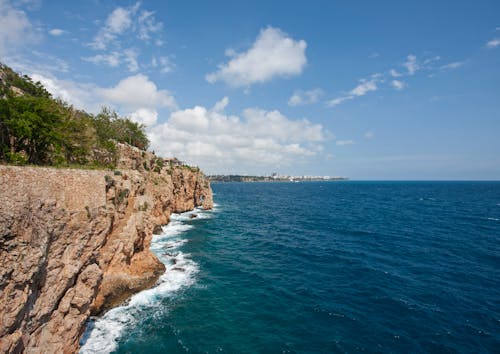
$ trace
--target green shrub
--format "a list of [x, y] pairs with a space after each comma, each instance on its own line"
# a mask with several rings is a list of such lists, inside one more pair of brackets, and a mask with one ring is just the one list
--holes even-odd
[[118, 194], [117, 199], [118, 203], [122, 203], [125, 198], [127, 198], [130, 192], [129, 189], [124, 189]]
[[11, 153], [13, 152], [7, 152], [6, 155], [6, 160], [10, 163], [12, 163], [18, 165], [26, 165], [28, 162], [28, 158], [25, 153], [21, 152], [17, 152]]

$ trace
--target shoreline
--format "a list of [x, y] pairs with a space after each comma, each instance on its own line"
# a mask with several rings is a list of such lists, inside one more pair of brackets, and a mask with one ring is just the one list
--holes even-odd
[[111, 308], [101, 315], [90, 318], [85, 325], [85, 329], [79, 341], [80, 346], [79, 353], [88, 354], [98, 351], [112, 352], [117, 348], [119, 339], [122, 338], [123, 332], [142, 319], [140, 313], [145, 309], [158, 306], [162, 299], [170, 296], [174, 296], [176, 292], [195, 283], [195, 276], [199, 271], [198, 264], [191, 259], [189, 254], [183, 253], [179, 248], [189, 241], [185, 238], [185, 233], [195, 227], [190, 221], [211, 218], [212, 210], [206, 210], [199, 206], [191, 210], [180, 213], [172, 213], [169, 222], [162, 226], [161, 234], [153, 235], [149, 249], [160, 261], [165, 266], [165, 270], [152, 287], [140, 291], [131, 296], [128, 300], [115, 307]]

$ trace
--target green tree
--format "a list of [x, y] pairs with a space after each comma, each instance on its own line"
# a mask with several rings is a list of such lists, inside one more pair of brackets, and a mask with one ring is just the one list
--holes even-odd
[[63, 137], [61, 133], [61, 129], [63, 122], [62, 116], [58, 106], [53, 100], [43, 97], [21, 96], [12, 96], [7, 99], [0, 100], [0, 115], [2, 122], [2, 126], [6, 133], [1, 135], [8, 137], [8, 142], [3, 139], [2, 144], [2, 150], [7, 150], [12, 153], [25, 152], [29, 163], [38, 164], [46, 164], [51, 162], [50, 157], [61, 151], [62, 147]]
[[101, 143], [105, 146], [108, 141], [113, 140], [135, 146], [141, 149], [147, 149], [149, 142], [145, 132], [145, 126], [141, 124], [132, 121], [128, 118], [123, 118], [118, 115], [117, 112], [107, 107], [103, 107], [100, 113], [94, 117], [94, 123], [97, 134]]

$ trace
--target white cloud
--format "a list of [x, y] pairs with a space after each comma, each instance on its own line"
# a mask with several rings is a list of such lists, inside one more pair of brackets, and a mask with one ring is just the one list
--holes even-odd
[[132, 16], [135, 11], [137, 11], [137, 4], [133, 7], [125, 8], [121, 7], [115, 8], [112, 12], [108, 17], [105, 23], [104, 27], [101, 28], [91, 44], [95, 49], [106, 49], [107, 45], [114, 40], [118, 37], [116, 36], [121, 34], [131, 27], [132, 23]]
[[128, 67], [129, 72], [137, 72], [139, 69], [139, 65], [137, 59], [139, 54], [137, 50], [129, 48], [129, 49], [124, 50], [124, 59], [127, 64], [127, 69]]
[[4, 56], [10, 51], [22, 45], [36, 40], [37, 36], [25, 12], [16, 8], [9, 3], [11, 2], [4, 0], [0, 0], [0, 56]]
[[171, 61], [169, 57], [160, 57], [159, 59], [160, 73], [165, 74], [170, 73], [175, 67], [174, 63]]
[[33, 80], [41, 82], [54, 97], [59, 97], [78, 108], [93, 113], [97, 113], [101, 107], [110, 105], [124, 115], [130, 115], [137, 121], [148, 125], [153, 124], [157, 117], [156, 112], [160, 109], [165, 108], [173, 110], [178, 108], [174, 98], [168, 91], [160, 89], [146, 76], [141, 74], [127, 77], [119, 82], [116, 86], [108, 88], [99, 87], [92, 84], [86, 84], [65, 80], [60, 80], [54, 77], [38, 74], [30, 74]]
[[376, 91], [378, 89], [377, 84], [378, 79], [377, 78], [373, 78], [368, 80], [366, 79], [362, 79], [360, 84], [350, 91], [350, 95], [355, 96], [363, 96], [367, 93], [372, 91]]
[[229, 101], [226, 97], [209, 109], [199, 106], [173, 112], [165, 123], [157, 125], [148, 131], [152, 142], [152, 149], [164, 156], [176, 156], [191, 163], [202, 165], [204, 169], [219, 172], [230, 172], [247, 167], [289, 165], [300, 161], [321, 151], [321, 144], [326, 138], [328, 134], [321, 125], [312, 123], [307, 120], [291, 120], [278, 111], [269, 111], [253, 108], [244, 110], [241, 116], [225, 114], [224, 109]]
[[417, 61], [417, 59], [415, 55], [411, 54], [407, 56], [407, 58], [406, 62], [402, 65], [406, 68], [409, 75], [414, 75], [417, 70], [419, 70], [420, 66]]
[[18, 72], [27, 73], [35, 72], [48, 74], [54, 72], [68, 72], [70, 68], [69, 64], [65, 61], [59, 58], [45, 52], [40, 52], [36, 50], [31, 50], [29, 57], [21, 55], [9, 56], [2, 57], [2, 61]]
[[166, 107], [172, 109], [176, 109], [177, 108], [175, 100], [171, 94], [165, 90], [159, 90], [155, 84], [146, 76], [141, 74], [128, 77], [120, 81], [115, 87], [109, 88], [98, 88], [97, 93], [103, 98], [109, 101], [133, 110], [146, 107], [148, 108], [161, 107]]
[[[98, 31], [90, 45], [94, 49], [104, 52], [94, 56], [83, 58], [85, 60], [97, 64], [106, 64], [113, 67], [124, 64], [129, 72], [137, 72], [141, 68], [159, 66], [155, 57], [151, 64], [141, 64], [138, 59], [142, 53], [137, 48], [138, 46], [126, 48], [125, 43], [131, 45], [132, 40], [137, 40], [142, 44], [151, 42], [156, 43], [161, 42], [161, 31], [163, 27], [162, 22], [156, 20], [154, 12], [140, 9], [142, 3], [136, 2], [135, 4], [127, 7], [116, 7], [109, 15], [102, 26]], [[160, 72], [164, 73], [172, 71], [174, 66], [165, 56], [159, 59], [160, 65]]]
[[140, 66], [138, 61], [139, 51], [133, 48], [129, 48], [120, 52], [116, 51], [112, 51], [107, 54], [98, 54], [94, 56], [88, 57], [82, 57], [82, 60], [98, 65], [98, 64], [102, 64], [107, 65], [111, 67], [118, 67], [120, 64], [125, 63], [129, 72], [136, 72], [139, 70]]
[[354, 98], [354, 96], [343, 96], [345, 97], [341, 97], [330, 100], [327, 104], [330, 107], [334, 107], [346, 101], [350, 100]]
[[130, 119], [138, 123], [143, 124], [146, 126], [151, 126], [157, 123], [158, 113], [156, 110], [153, 110], [145, 108], [141, 108], [136, 111], [130, 114]]
[[165, 122], [158, 124], [159, 110], [163, 107], [170, 108], [175, 107], [175, 101], [167, 91], [159, 89], [145, 75], [136, 75], [125, 78], [112, 87], [105, 88], [39, 75], [31, 75], [35, 81], [41, 81], [54, 96], [60, 97], [78, 108], [82, 108], [96, 114], [102, 105], [110, 105], [122, 115], [127, 115], [133, 120], [147, 126], [147, 132], [152, 144], [152, 149], [162, 156], [175, 156], [190, 163], [200, 165], [206, 170], [226, 173], [248, 169], [261, 172], [263, 167], [272, 167], [285, 166], [306, 161], [308, 157], [319, 154], [322, 150], [322, 143], [332, 135], [319, 124], [315, 124], [305, 119], [290, 119], [277, 110], [268, 111], [255, 108], [246, 109], [238, 116], [225, 113], [225, 109], [230, 102], [226, 96], [211, 108], [198, 106], [172, 112]]
[[392, 79], [391, 84], [395, 89], [400, 90], [404, 89], [406, 86], [406, 85], [403, 81], [397, 80], [393, 80]]
[[318, 88], [315, 89], [306, 91], [299, 90], [294, 92], [294, 93], [290, 98], [287, 105], [294, 106], [309, 104], [312, 104], [318, 102], [318, 101], [323, 94], [322, 90]]
[[486, 47], [491, 49], [494, 48], [495, 48], [500, 45], [500, 38], [496, 38], [491, 40], [486, 43]]
[[94, 64], [105, 64], [111, 67], [117, 67], [120, 63], [120, 57], [121, 57], [120, 53], [114, 51], [108, 54], [98, 54], [94, 56], [88, 57], [83, 57], [82, 60], [93, 63]]
[[393, 77], [400, 77], [403, 75], [394, 69], [391, 69], [390, 71], [390, 75]]
[[[104, 50], [111, 44], [115, 46], [120, 46], [120, 37], [126, 33], [130, 33], [141, 41], [149, 41], [153, 35], [159, 34], [163, 28], [163, 24], [154, 17], [154, 12], [145, 10], [139, 10], [142, 3], [138, 2], [133, 5], [128, 7], [118, 7], [113, 10], [106, 20], [104, 25], [98, 32], [91, 45], [94, 49]], [[155, 41], [161, 41], [161, 38], [156, 38]]]
[[65, 33], [65, 31], [61, 29], [55, 28], [50, 30], [49, 29], [49, 34], [51, 34], [53, 36], [60, 36]]
[[461, 61], [455, 61], [441, 66], [440, 69], [445, 70], [450, 70], [459, 68], [465, 64], [465, 62]]
[[368, 140], [373, 139], [375, 136], [374, 132], [370, 131], [368, 131], [364, 134], [364, 138]]
[[77, 83], [66, 80], [60, 80], [56, 78], [40, 74], [31, 74], [29, 75], [35, 82], [40, 81], [44, 86], [54, 97], [58, 97], [80, 109], [84, 109], [95, 114], [104, 103], [96, 97], [95, 93], [96, 91], [96, 85]]
[[156, 58], [154, 55], [151, 59], [151, 67], [155, 68], [159, 68], [161, 74], [167, 74], [171, 72], [175, 69], [175, 65], [169, 57], [162, 57]]
[[217, 102], [216, 103], [213, 108], [213, 111], [215, 112], [222, 113], [229, 103], [229, 98], [227, 97], [223, 97], [223, 99]]
[[350, 145], [354, 144], [354, 141], [352, 140], [337, 140], [336, 143], [337, 146], [343, 146]]
[[138, 35], [139, 39], [144, 40], [149, 40], [152, 34], [156, 33], [162, 30], [163, 24], [157, 21], [154, 16], [154, 12], [150, 11], [143, 10], [138, 17]]
[[378, 73], [371, 75], [369, 79], [361, 79], [359, 84], [351, 90], [349, 91], [348, 95], [347, 95], [333, 99], [327, 102], [327, 106], [334, 107], [346, 101], [351, 100], [357, 97], [363, 96], [370, 92], [378, 90], [377, 84], [382, 81], [382, 76]]
[[435, 57], [428, 58], [423, 61], [423, 66], [425, 66], [434, 62], [442, 60], [440, 56], [433, 56]]
[[304, 40], [295, 40], [279, 29], [271, 27], [262, 30], [256, 40], [248, 51], [237, 54], [232, 52], [233, 57], [228, 63], [219, 65], [219, 69], [215, 72], [206, 75], [206, 80], [211, 83], [218, 81], [224, 81], [229, 85], [235, 87], [247, 86], [257, 83], [264, 83], [276, 77], [287, 77], [297, 75], [301, 73], [307, 62], [305, 52], [307, 45]]

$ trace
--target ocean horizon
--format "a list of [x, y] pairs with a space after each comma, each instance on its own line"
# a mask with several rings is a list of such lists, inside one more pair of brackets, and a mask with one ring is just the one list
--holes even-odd
[[114, 309], [91, 322], [82, 340], [81, 353], [104, 352], [128, 353], [135, 352], [161, 353], [206, 352], [270, 353], [395, 352], [437, 352], [483, 353], [495, 352], [500, 346], [500, 182], [476, 181], [343, 181], [339, 182], [264, 183], [213, 183], [215, 205], [214, 211], [197, 210], [175, 215], [159, 236], [154, 236], [151, 248], [166, 265], [167, 271], [155, 288], [134, 295], [126, 305]]

